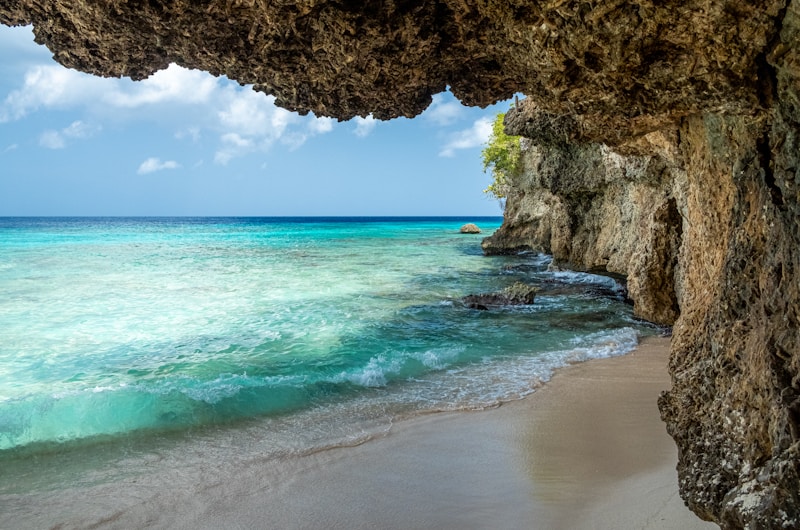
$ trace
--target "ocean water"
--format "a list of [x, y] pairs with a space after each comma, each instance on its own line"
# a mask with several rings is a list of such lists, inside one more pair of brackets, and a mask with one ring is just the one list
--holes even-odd
[[[174, 448], [194, 437], [217, 437], [220, 452], [237, 443], [268, 457], [363, 441], [401, 418], [434, 411], [486, 408], [529, 394], [550, 377], [555, 368], [573, 362], [631, 352], [641, 336], [659, 331], [633, 318], [620, 284], [608, 277], [548, 270], [549, 257], [533, 253], [501, 257], [483, 257], [479, 241], [499, 226], [501, 218], [360, 219], [180, 218], [0, 218], [0, 465], [6, 468], [0, 491], [12, 491], [30, 460], [68, 454], [117, 454], [135, 440], [137, 451], [165, 443]], [[459, 300], [467, 294], [497, 291], [518, 280], [542, 287], [533, 305], [487, 311], [467, 309]], [[464, 222], [477, 222], [485, 233], [464, 236], [457, 231]]]

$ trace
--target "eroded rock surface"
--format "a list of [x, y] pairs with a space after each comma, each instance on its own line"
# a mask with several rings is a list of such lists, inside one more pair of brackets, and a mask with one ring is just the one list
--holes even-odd
[[551, 113], [573, 115], [590, 136], [601, 141], [621, 131], [652, 129], [685, 115], [711, 109], [739, 111], [756, 107], [754, 67], [775, 33], [775, 20], [783, 5], [783, 1], [583, 0], [444, 0], [425, 2], [406, 0], [177, 0], [169, 1], [149, 0], [6, 0], [0, 8], [0, 23], [16, 25], [33, 23], [37, 41], [47, 45], [61, 64], [100, 75], [144, 78], [172, 62], [226, 76], [277, 96], [278, 104], [294, 110], [344, 118], [371, 113], [380, 118], [418, 115], [430, 102], [430, 96], [450, 86], [454, 94], [469, 105], [486, 105], [522, 91]]
[[[499, 254], [531, 249], [551, 254], [557, 267], [597, 272], [609, 272], [627, 276], [629, 295], [634, 302], [634, 311], [640, 317], [662, 324], [672, 325], [679, 314], [675, 282], [683, 222], [678, 207], [678, 200], [682, 200], [678, 185], [686, 179], [676, 148], [677, 130], [649, 134], [626, 148], [633, 154], [621, 155], [605, 145], [594, 143], [551, 143], [538, 145], [528, 142], [523, 145], [522, 170], [515, 178], [507, 199], [503, 226], [482, 243], [487, 254]], [[511, 133], [520, 132], [508, 127]]]
[[647, 135], [613, 133], [607, 143], [596, 142], [594, 134], [581, 133], [580, 117], [549, 115], [535, 102], [525, 102], [507, 116], [506, 131], [530, 138], [508, 199], [503, 228], [483, 243], [488, 253], [531, 248], [553, 253], [558, 265], [626, 274], [637, 314], [660, 323], [675, 320], [671, 366], [674, 388], [660, 399], [661, 414], [680, 450], [679, 473], [681, 495], [695, 513], [726, 528], [800, 528], [800, 279], [800, 109], [798, 95], [798, 4], [794, 2], [786, 9], [780, 32], [770, 45], [757, 72], [759, 106], [742, 113], [708, 112], [690, 115]]
[[516, 282], [497, 293], [488, 293], [469, 295], [463, 298], [463, 303], [468, 307], [474, 309], [485, 310], [507, 306], [530, 305], [534, 303], [536, 293], [539, 291], [538, 287], [520, 282]]
[[1, 24], [33, 24], [37, 41], [47, 45], [61, 64], [92, 73], [141, 79], [172, 62], [231, 78], [276, 96], [279, 106], [343, 119], [372, 113], [379, 118], [416, 115], [447, 85], [467, 105], [485, 105], [523, 91], [529, 99], [508, 116], [508, 128], [531, 139], [524, 170], [510, 195], [503, 232], [491, 241], [495, 251], [532, 246], [551, 251], [564, 265], [626, 273], [638, 314], [662, 322], [675, 321], [671, 367], [674, 388], [660, 399], [661, 413], [678, 445], [681, 494], [695, 512], [728, 528], [800, 528], [800, 319], [800, 24], [798, 0], [445, 0], [426, 2], [387, 0], [173, 0], [5, 0], [0, 7]]

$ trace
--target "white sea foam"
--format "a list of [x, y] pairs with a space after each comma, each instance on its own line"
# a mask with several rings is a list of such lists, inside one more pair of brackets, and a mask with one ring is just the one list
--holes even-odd
[[[434, 408], [452, 410], [463, 408], [480, 408], [494, 405], [528, 395], [541, 384], [549, 380], [555, 370], [568, 364], [592, 359], [623, 355], [632, 351], [638, 343], [639, 332], [631, 327], [595, 333], [574, 339], [569, 348], [542, 352], [535, 355], [493, 358], [485, 358], [481, 363], [452, 369], [441, 375], [436, 374], [425, 378], [433, 387], [450, 388], [451, 399], [436, 403]], [[420, 387], [420, 397], [425, 401], [436, 402], [435, 396]]]
[[380, 355], [370, 359], [367, 365], [362, 368], [350, 373], [345, 372], [333, 381], [339, 381], [346, 380], [354, 384], [365, 387], [381, 387], [386, 385], [387, 381], [386, 376], [399, 370], [399, 362], [396, 360], [387, 361], [386, 356]]
[[262, 386], [262, 382], [249, 377], [245, 374], [240, 375], [232, 374], [224, 374], [210, 381], [187, 385], [181, 385], [177, 387], [179, 392], [194, 400], [212, 404], [218, 403], [224, 399], [237, 395], [244, 388], [256, 386]]
[[460, 347], [435, 349], [410, 355], [429, 368], [436, 370], [442, 370], [457, 360], [458, 356], [465, 351], [465, 347]]
[[466, 348], [460, 347], [431, 349], [421, 352], [393, 352], [379, 355], [371, 358], [365, 366], [341, 373], [329, 381], [336, 383], [347, 381], [358, 386], [369, 387], [382, 387], [387, 385], [390, 378], [396, 379], [409, 364], [410, 362], [415, 361], [434, 371], [441, 370], [445, 368], [458, 360], [459, 356]]
[[[360, 407], [369, 409], [376, 405], [369, 405], [372, 399], [378, 400], [382, 406], [381, 413], [402, 415], [441, 410], [481, 409], [526, 396], [551, 378], [555, 370], [572, 363], [627, 354], [633, 350], [638, 343], [639, 332], [633, 328], [622, 328], [595, 333], [569, 341], [568, 347], [524, 356], [487, 357], [478, 362], [446, 368], [448, 362], [454, 360], [457, 355], [455, 351], [439, 352], [436, 371], [405, 378], [402, 385], [388, 387], [378, 396], [365, 395], [349, 404], [356, 410]], [[384, 356], [371, 360], [363, 370], [341, 377], [357, 384], [370, 387], [385, 387], [389, 375], [397, 374], [401, 367], [399, 362], [388, 362]], [[425, 358], [425, 354], [413, 357]]]
[[582, 285], [595, 285], [603, 287], [618, 293], [622, 293], [625, 289], [623, 285], [612, 277], [588, 273], [569, 271], [554, 271], [549, 273], [549, 276], [558, 281], [564, 283]]

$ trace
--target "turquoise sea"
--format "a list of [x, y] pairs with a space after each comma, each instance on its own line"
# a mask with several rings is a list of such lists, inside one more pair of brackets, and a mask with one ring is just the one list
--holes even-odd
[[[227, 436], [225, 444], [257, 445], [264, 458], [363, 441], [401, 418], [434, 411], [486, 408], [530, 394], [564, 364], [631, 352], [640, 337], [659, 330], [633, 318], [621, 285], [609, 277], [549, 270], [550, 257], [533, 253], [501, 257], [482, 256], [480, 240], [501, 225], [499, 218], [0, 218], [0, 466], [4, 466], [0, 494], [54, 480], [32, 477], [29, 462], [103, 453], [106, 463], [165, 444], [177, 448], [189, 438]], [[518, 280], [542, 287], [533, 305], [487, 311], [469, 309], [459, 302], [465, 295], [499, 290]], [[465, 222], [477, 222], [485, 233], [464, 236], [457, 230]]]

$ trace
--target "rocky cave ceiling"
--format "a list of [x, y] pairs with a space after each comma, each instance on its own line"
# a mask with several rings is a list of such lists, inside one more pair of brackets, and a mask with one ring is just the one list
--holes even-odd
[[344, 119], [371, 113], [378, 119], [417, 115], [429, 105], [432, 95], [449, 88], [464, 104], [482, 107], [523, 92], [542, 112], [574, 116], [589, 139], [600, 139], [611, 131], [645, 132], [692, 113], [711, 110], [743, 114], [764, 104], [770, 88], [762, 86], [766, 53], [782, 53], [770, 45], [778, 33], [784, 1], [522, 0], [443, 0], [432, 2], [393, 0], [166, 0], [6, 0], [0, 8], [0, 22], [7, 25], [33, 24], [36, 41], [47, 46], [62, 65], [99, 75], [142, 79], [172, 63], [228, 77], [277, 97], [277, 104], [288, 109]]

